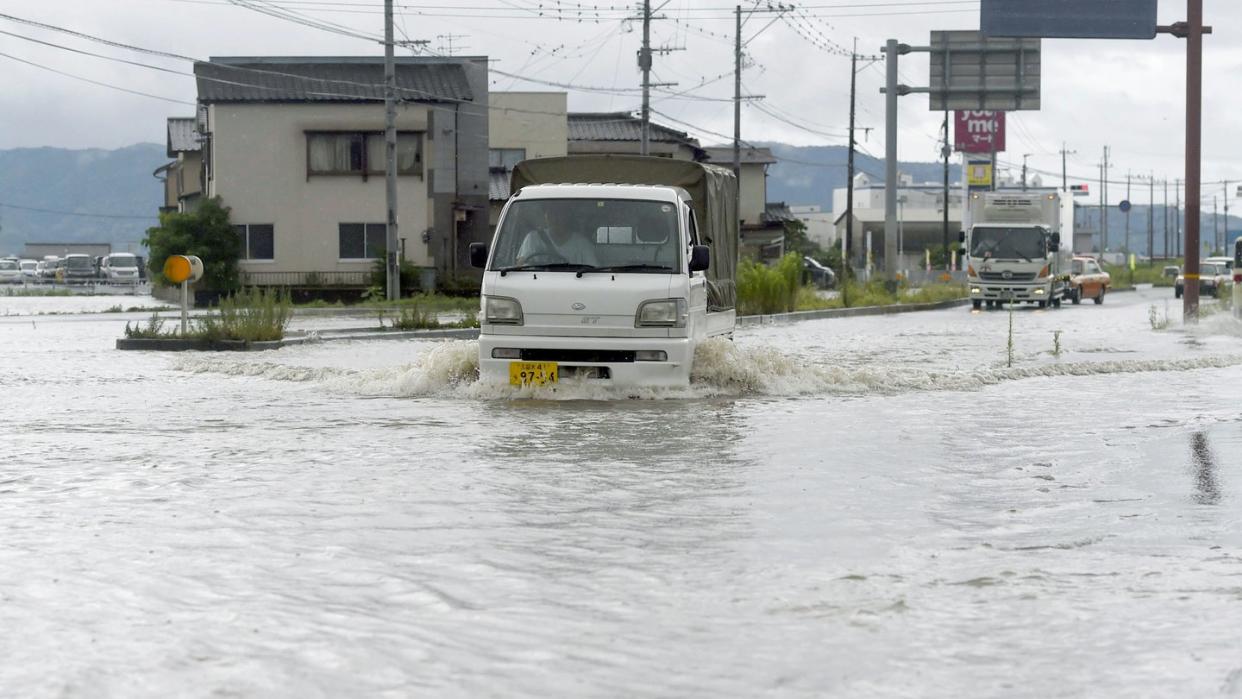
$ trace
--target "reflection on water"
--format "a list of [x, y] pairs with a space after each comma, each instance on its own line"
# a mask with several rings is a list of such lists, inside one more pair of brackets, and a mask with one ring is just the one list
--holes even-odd
[[1208, 505], [1215, 505], [1220, 503], [1221, 496], [1216, 474], [1217, 468], [1216, 460], [1209, 443], [1205, 432], [1196, 432], [1191, 435], [1191, 452], [1195, 473], [1195, 488], [1194, 501], [1199, 504]]

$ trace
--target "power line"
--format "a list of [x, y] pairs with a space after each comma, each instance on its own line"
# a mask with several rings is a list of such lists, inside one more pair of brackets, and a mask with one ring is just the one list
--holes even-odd
[[117, 219], [142, 220], [152, 220], [159, 217], [148, 214], [144, 215], [108, 214], [104, 213], [84, 212], [78, 212], [48, 209], [17, 205], [0, 202], [0, 207], [33, 212], [52, 214], [73, 216], [94, 218]]
[[197, 103], [135, 90], [69, 73], [62, 71], [37, 63], [0, 52], [0, 57], [81, 81], [131, 94], [184, 105], [197, 106]]

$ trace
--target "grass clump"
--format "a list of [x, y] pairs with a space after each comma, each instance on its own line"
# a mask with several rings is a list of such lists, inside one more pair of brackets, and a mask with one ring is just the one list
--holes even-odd
[[[477, 316], [477, 305], [468, 306], [461, 320], [446, 323], [439, 320], [440, 307], [443, 303], [433, 295], [414, 295], [416, 296], [401, 300], [400, 304], [395, 308], [390, 327], [396, 330], [442, 329], [451, 328], [469, 328], [478, 327]], [[382, 314], [379, 324], [384, 327]]]
[[163, 330], [164, 322], [157, 313], [153, 313], [151, 317], [147, 320], [146, 324], [127, 322], [124, 332], [125, 337], [131, 339], [150, 339], [166, 337], [172, 337], [175, 331], [167, 331]]
[[228, 297], [222, 298], [214, 312], [196, 320], [196, 328], [205, 338], [256, 342], [281, 340], [292, 317], [292, 305], [287, 293], [260, 289], [242, 290]]
[[967, 289], [962, 284], [942, 283], [932, 284], [912, 289], [903, 284], [892, 285], [880, 280], [874, 280], [868, 283], [849, 282], [837, 297], [825, 298], [817, 294], [813, 289], [805, 288], [799, 290], [796, 311], [875, 306], [886, 306], [898, 304], [926, 304], [967, 298]]
[[42, 288], [33, 287], [29, 288], [10, 288], [4, 290], [4, 295], [11, 297], [61, 297], [74, 295], [70, 289], [64, 288]]
[[801, 288], [802, 260], [797, 254], [791, 253], [784, 256], [777, 264], [770, 266], [751, 260], [744, 260], [739, 264], [737, 278], [738, 313], [744, 315], [767, 314], [788, 312], [796, 310]]

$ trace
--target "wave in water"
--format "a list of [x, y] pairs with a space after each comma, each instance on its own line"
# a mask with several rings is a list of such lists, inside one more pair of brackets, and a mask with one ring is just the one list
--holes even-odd
[[1034, 378], [1184, 371], [1242, 366], [1242, 355], [1220, 355], [1178, 359], [1132, 359], [1092, 362], [1035, 364], [1010, 368], [987, 368], [971, 371], [942, 371], [864, 366], [831, 366], [811, 364], [770, 347], [744, 347], [720, 338], [703, 343], [696, 354], [690, 387], [619, 389], [588, 383], [562, 382], [554, 387], [522, 388], [478, 382], [478, 343], [474, 341], [448, 341], [437, 343], [413, 363], [381, 369], [359, 370], [334, 367], [309, 367], [235, 359], [177, 358], [172, 367], [179, 371], [265, 378], [270, 380], [319, 383], [331, 390], [365, 396], [440, 397], [479, 399], [683, 399], [724, 396], [885, 395], [924, 391], [954, 391], [977, 390], [1009, 381]]

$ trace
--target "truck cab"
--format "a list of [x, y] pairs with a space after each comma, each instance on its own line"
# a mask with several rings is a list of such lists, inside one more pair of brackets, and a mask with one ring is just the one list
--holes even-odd
[[961, 237], [965, 245], [967, 281], [973, 309], [999, 307], [1006, 303], [1034, 303], [1040, 307], [1059, 306], [1070, 293], [1069, 275], [1071, 253], [1061, 248], [1060, 228], [1062, 217], [1060, 197], [1056, 194], [995, 192], [972, 194], [970, 205], [971, 226]]
[[[568, 380], [623, 386], [682, 386], [688, 384], [696, 346], [708, 337], [731, 334], [735, 325], [730, 249], [737, 249], [735, 236], [711, 235], [716, 216], [683, 187], [671, 184], [537, 184], [518, 187], [501, 214], [491, 246], [471, 245], [471, 263], [483, 268], [480, 326], [480, 375], [482, 381], [520, 386], [553, 384]], [[732, 174], [720, 188], [733, 203]], [[519, 166], [514, 182], [531, 172]], [[669, 167], [710, 167], [690, 162]], [[573, 173], [573, 161], [561, 164]]]

